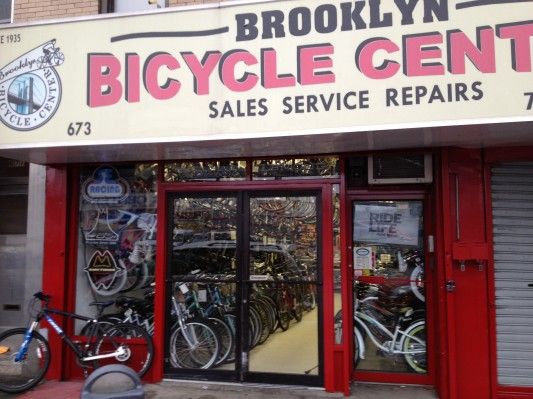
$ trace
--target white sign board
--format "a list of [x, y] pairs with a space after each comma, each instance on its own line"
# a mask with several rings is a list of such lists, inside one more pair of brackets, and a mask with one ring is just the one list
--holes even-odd
[[392, 206], [386, 205], [376, 205], [356, 204], [354, 214], [354, 241], [375, 244], [391, 244], [416, 246], [419, 242], [419, 235], [420, 215], [416, 212], [412, 212], [411, 208], [404, 203], [397, 203]]
[[24, 26], [8, 25], [0, 29], [0, 149], [8, 149], [138, 143], [155, 143], [271, 137], [503, 122], [533, 121], [532, 25], [532, 1], [437, 0], [395, 1], [293, 0], [256, 2], [223, 2], [212, 5], [156, 10], [147, 14], [103, 16]]

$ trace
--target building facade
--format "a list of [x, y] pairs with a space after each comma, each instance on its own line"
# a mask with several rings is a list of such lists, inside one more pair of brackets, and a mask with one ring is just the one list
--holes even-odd
[[[284, 1], [220, 2], [137, 1], [13, 1], [13, 23], [0, 28], [0, 154], [8, 165], [29, 165], [22, 179], [6, 174], [0, 182], [6, 213], [27, 205], [10, 203], [15, 184], [27, 184], [28, 221], [10, 222], [0, 236], [7, 247], [26, 248], [24, 261], [3, 256], [0, 277], [19, 284], [16, 295], [7, 296], [0, 310], [2, 329], [13, 325], [24, 313], [24, 303], [38, 287], [52, 296], [52, 306], [94, 317], [100, 312], [109, 324], [123, 319], [143, 326], [154, 338], [154, 360], [146, 379], [156, 382], [164, 378], [303, 384], [348, 393], [353, 381], [428, 385], [442, 398], [533, 398], [533, 263], [529, 259], [533, 238], [533, 126], [532, 45], [533, 27], [527, 2], [488, 3], [480, 1], [356, 2]], [[48, 336], [52, 351], [64, 353], [53, 358], [48, 378], [74, 379], [83, 375], [70, 352], [51, 331]], [[216, 345], [195, 352], [183, 325], [202, 329]], [[85, 324], [57, 319], [57, 323], [83, 343]]]

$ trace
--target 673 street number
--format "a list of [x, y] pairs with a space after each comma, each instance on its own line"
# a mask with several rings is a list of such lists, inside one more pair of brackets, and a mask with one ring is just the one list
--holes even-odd
[[68, 136], [75, 136], [82, 135], [82, 134], [87, 136], [91, 134], [92, 132], [92, 127], [90, 122], [71, 122], [68, 127], [67, 132]]

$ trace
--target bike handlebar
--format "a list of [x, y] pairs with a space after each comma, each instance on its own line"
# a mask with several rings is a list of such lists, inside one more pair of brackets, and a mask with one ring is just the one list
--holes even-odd
[[51, 298], [51, 296], [46, 294], [45, 294], [41, 291], [40, 291], [36, 293], [32, 296], [34, 297], [40, 300], [40, 301], [44, 301], [47, 305]]

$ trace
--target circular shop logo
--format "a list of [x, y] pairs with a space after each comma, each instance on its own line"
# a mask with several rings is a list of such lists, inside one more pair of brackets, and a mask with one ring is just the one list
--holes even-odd
[[370, 251], [366, 248], [359, 248], [355, 251], [358, 256], [368, 256], [370, 253]]
[[35, 129], [43, 125], [49, 121], [55, 113], [59, 106], [61, 98], [61, 82], [59, 76], [53, 67], [46, 67], [31, 72], [25, 73], [14, 78], [3, 82], [0, 86], [0, 118], [5, 125], [13, 129], [21, 131], [27, 131]]

